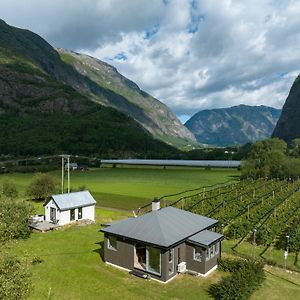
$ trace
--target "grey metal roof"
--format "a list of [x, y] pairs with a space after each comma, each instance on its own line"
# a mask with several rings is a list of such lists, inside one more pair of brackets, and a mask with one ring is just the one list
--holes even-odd
[[167, 207], [162, 209], [145, 214], [136, 218], [131, 218], [113, 223], [109, 226], [101, 229], [102, 232], [109, 233], [152, 244], [164, 247], [168, 247], [181, 241], [184, 240], [200, 231], [212, 226], [218, 222], [217, 220], [198, 215], [196, 214], [172, 207]]
[[163, 160], [141, 159], [121, 159], [119, 160], [101, 160], [102, 165], [103, 164], [113, 164], [136, 165], [143, 165], [166, 166], [180, 166], [201, 167], [217, 167], [236, 168], [240, 166], [241, 165], [241, 161], [229, 160]]
[[188, 241], [199, 244], [205, 246], [209, 246], [215, 242], [224, 238], [224, 237], [222, 234], [208, 230], [204, 230], [192, 236], [188, 239]]
[[60, 210], [66, 210], [78, 207], [82, 207], [86, 206], [95, 205], [96, 203], [95, 199], [92, 196], [88, 191], [79, 191], [81, 192], [76, 192], [65, 194], [52, 195], [51, 197], [54, 201]]

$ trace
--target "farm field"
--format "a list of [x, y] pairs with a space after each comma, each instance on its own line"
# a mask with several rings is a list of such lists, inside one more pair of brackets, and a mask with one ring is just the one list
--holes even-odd
[[[96, 209], [96, 224], [85, 226], [72, 226], [46, 233], [33, 233], [29, 239], [13, 243], [8, 250], [11, 254], [15, 254], [24, 258], [32, 273], [33, 291], [29, 299], [35, 300], [52, 299], [117, 299], [121, 297], [125, 299], [212, 299], [208, 292], [209, 286], [221, 279], [224, 275], [222, 271], [217, 271], [205, 278], [188, 275], [180, 275], [168, 284], [164, 284], [153, 281], [147, 281], [131, 276], [126, 272], [107, 265], [103, 262], [102, 257], [103, 234], [98, 231], [101, 223], [127, 217], [126, 213], [118, 212], [102, 209]], [[300, 292], [299, 274], [288, 273], [276, 268], [267, 267], [267, 278], [261, 289], [256, 292], [251, 299], [296, 299]], [[42, 262], [32, 266], [31, 261], [36, 258], [40, 258]], [[272, 292], [276, 290], [276, 296]]]
[[[240, 174], [236, 169], [214, 169], [208, 170], [197, 168], [175, 168], [169, 167], [165, 169], [159, 168], [143, 168], [119, 167], [117, 168], [108, 168], [92, 169], [86, 172], [71, 172], [71, 190], [77, 190], [83, 186], [90, 191], [97, 201], [99, 206], [116, 208], [128, 210], [135, 209], [148, 203], [154, 198], [167, 194], [180, 192], [184, 190], [210, 185], [231, 180], [236, 180]], [[0, 174], [0, 183], [7, 179], [15, 182], [19, 191], [24, 195], [27, 187], [30, 183], [34, 175], [33, 173], [14, 173], [10, 174]], [[60, 171], [49, 172], [56, 178], [59, 194], [60, 181], [61, 175]]]
[[[300, 249], [300, 179], [293, 181], [272, 179], [272, 180], [259, 179], [254, 181], [249, 179], [227, 185], [228, 186], [220, 187], [188, 197], [175, 203], [175, 206], [219, 220], [219, 231], [222, 231], [227, 239], [227, 252], [234, 252], [244, 256], [260, 258], [266, 259], [270, 263], [279, 265], [300, 271], [300, 266], [298, 257]], [[289, 254], [286, 261], [284, 259], [284, 251], [289, 250]]]
[[[238, 255], [262, 259], [282, 268], [266, 266], [266, 279], [261, 288], [252, 295], [251, 299], [297, 299], [300, 292], [299, 236], [300, 226], [300, 180], [293, 181], [272, 179], [247, 180], [237, 181], [238, 171], [232, 170], [176, 169], [164, 170], [156, 168], [125, 168], [107, 169], [94, 169], [88, 172], [72, 172], [72, 186], [76, 188], [83, 184], [98, 198], [98, 207], [96, 211], [96, 224], [85, 226], [70, 226], [45, 234], [33, 233], [29, 239], [11, 244], [8, 252], [24, 258], [31, 271], [34, 288], [30, 299], [113, 299], [122, 296], [123, 299], [212, 299], [207, 289], [225, 275], [218, 270], [206, 278], [196, 278], [190, 275], [181, 275], [166, 285], [152, 281], [146, 281], [131, 276], [125, 272], [106, 265], [102, 258], [103, 234], [99, 232], [100, 224], [133, 215], [129, 210], [151, 201], [154, 196], [177, 193], [190, 189], [191, 191], [174, 196], [166, 197], [162, 200], [177, 207], [218, 219], [220, 223], [218, 230], [224, 233], [226, 238], [222, 245], [224, 256]], [[1, 174], [0, 181], [10, 179], [16, 183], [22, 194], [34, 174]], [[289, 255], [285, 265], [293, 272], [284, 270], [285, 262], [283, 254], [286, 249], [286, 235], [289, 235]], [[43, 212], [42, 202], [32, 202], [39, 213]], [[34, 265], [30, 262], [39, 257], [43, 262]], [[60, 172], [50, 172], [59, 180]], [[224, 185], [215, 185], [221, 182], [228, 182]], [[110, 194], [104, 202], [104, 194]], [[106, 205], [113, 208], [102, 208]], [[254, 243], [254, 228], [256, 231]], [[115, 193], [106, 193], [111, 190]]]

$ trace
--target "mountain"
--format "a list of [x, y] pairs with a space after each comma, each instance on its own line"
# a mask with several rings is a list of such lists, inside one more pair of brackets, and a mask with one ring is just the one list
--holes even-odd
[[208, 144], [218, 146], [224, 146], [242, 144], [270, 137], [280, 115], [281, 111], [272, 107], [239, 105], [228, 108], [213, 109], [209, 110], [204, 110], [197, 113], [188, 120], [185, 125], [196, 137], [199, 143]]
[[97, 154], [115, 156], [127, 156], [150, 155], [166, 157], [166, 153], [177, 154], [177, 150], [170, 146], [153, 138], [149, 132], [131, 117], [111, 107], [106, 107], [95, 102], [91, 93], [100, 95], [100, 91], [109, 98], [110, 94], [117, 98], [123, 97], [100, 86], [87, 77], [79, 73], [71, 66], [62, 61], [58, 52], [39, 36], [29, 31], [12, 27], [0, 20], [0, 154], [31, 155], [67, 152], [75, 154]]
[[[76, 71], [101, 87], [101, 90], [89, 90], [89, 95], [94, 101], [104, 105], [111, 106], [131, 116], [156, 137], [163, 139], [169, 137], [195, 141], [195, 137], [185, 128], [167, 106], [140, 89], [136, 84], [122, 75], [112, 66], [108, 64], [90, 56], [63, 49], [57, 49], [63, 61], [74, 67]], [[79, 92], [84, 93], [85, 91], [79, 88]], [[71, 85], [76, 88], [76, 82]]]
[[170, 111], [168, 107], [156, 99], [139, 89], [137, 85], [117, 72], [115, 68], [101, 61], [91, 57], [60, 49], [59, 53], [49, 44], [39, 36], [27, 30], [18, 29], [8, 25], [4, 21], [0, 22], [1, 40], [6, 47], [13, 49], [29, 60], [44, 73], [60, 82], [70, 86], [82, 95], [94, 102], [107, 106], [113, 107], [123, 112], [136, 120], [155, 137], [163, 140], [178, 139], [182, 139], [188, 141], [195, 141], [195, 137], [183, 126], [174, 114]]
[[271, 137], [276, 137], [285, 140], [289, 144], [296, 138], [300, 138], [300, 75], [298, 75], [293, 84], [291, 88], [288, 96], [282, 110], [282, 113], [277, 123], [273, 133]]

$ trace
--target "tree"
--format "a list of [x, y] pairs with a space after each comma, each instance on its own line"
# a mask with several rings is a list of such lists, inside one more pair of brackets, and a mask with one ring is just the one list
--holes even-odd
[[291, 144], [291, 150], [290, 152], [293, 157], [299, 158], [300, 156], [300, 138], [296, 138], [298, 139], [294, 139]]
[[28, 221], [30, 217], [34, 212], [34, 209], [32, 205], [26, 201], [20, 200], [9, 199], [3, 196], [0, 199], [0, 244], [8, 241], [12, 239], [25, 238], [29, 237], [31, 231], [28, 225]]
[[43, 200], [45, 199], [52, 194], [55, 190], [55, 183], [54, 179], [51, 175], [47, 174], [37, 174], [34, 178], [30, 185], [28, 186], [27, 191], [27, 195], [37, 200]]
[[16, 198], [18, 196], [18, 192], [14, 183], [7, 180], [5, 181], [4, 181], [2, 185], [1, 192], [5, 197], [12, 198]]
[[254, 178], [265, 177], [277, 177], [282, 178], [286, 176], [287, 167], [286, 167], [288, 159], [287, 156], [287, 144], [283, 141], [277, 138], [273, 138], [257, 142], [253, 144], [249, 153], [246, 159], [243, 164], [242, 171], [242, 177], [250, 177]]
[[26, 299], [30, 292], [31, 286], [31, 282], [29, 274], [26, 267], [24, 265], [18, 258], [5, 256], [0, 262], [0, 299], [7, 300], [17, 300]]

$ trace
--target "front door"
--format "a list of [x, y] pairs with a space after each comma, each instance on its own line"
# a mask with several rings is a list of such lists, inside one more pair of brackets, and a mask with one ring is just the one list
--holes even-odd
[[50, 209], [50, 221], [53, 221], [51, 222], [56, 223], [56, 209], [52, 207]]

